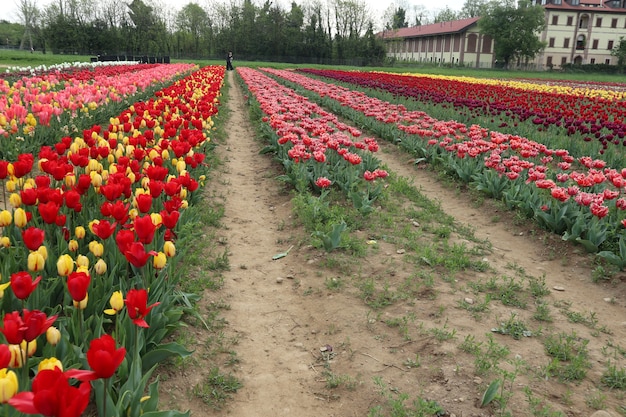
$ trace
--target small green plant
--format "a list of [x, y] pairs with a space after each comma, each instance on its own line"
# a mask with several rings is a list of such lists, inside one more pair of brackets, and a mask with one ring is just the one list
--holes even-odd
[[613, 389], [626, 390], [626, 369], [623, 367], [619, 368], [614, 364], [608, 361], [607, 366], [607, 370], [603, 374], [601, 378], [601, 383], [609, 388]]
[[204, 382], [201, 382], [194, 386], [193, 390], [193, 394], [199, 398], [213, 409], [220, 410], [223, 406], [225, 401], [231, 397], [231, 394], [236, 392], [243, 386], [233, 375], [229, 374], [226, 375], [221, 373], [218, 367], [213, 367], [210, 371]]
[[430, 417], [434, 416], [445, 415], [445, 409], [440, 406], [436, 401], [424, 399], [420, 397], [415, 398], [411, 404], [406, 404], [410, 396], [406, 393], [400, 392], [396, 389], [388, 386], [383, 382], [381, 377], [373, 377], [374, 384], [379, 387], [380, 395], [386, 400], [383, 405], [376, 406], [370, 409], [367, 415], [369, 417], [399, 416], [424, 417]]
[[325, 283], [326, 288], [330, 290], [337, 290], [341, 289], [344, 285], [344, 284], [343, 280], [339, 277], [333, 277], [331, 278], [326, 278]]
[[440, 342], [456, 338], [456, 329], [451, 329], [453, 330], [448, 329], [447, 324], [447, 319], [442, 328], [433, 328], [429, 329], [429, 333], [430, 333]]
[[601, 410], [606, 408], [606, 395], [599, 391], [595, 391], [585, 398], [585, 402], [587, 406], [595, 410]]
[[415, 354], [415, 359], [407, 358], [403, 363], [404, 366], [408, 368], [417, 368], [421, 366], [421, 363], [420, 359], [419, 354]]
[[532, 277], [528, 278], [528, 284], [531, 295], [535, 298], [541, 298], [551, 293], [545, 281], [545, 275], [540, 278], [536, 278]]
[[536, 310], [534, 314], [533, 313], [533, 318], [538, 321], [547, 322], [552, 322], [553, 320], [551, 316], [550, 309], [546, 302], [539, 302], [536, 306]]
[[575, 332], [569, 334], [565, 333], [561, 333], [557, 335], [548, 335], [544, 341], [544, 345], [548, 354], [554, 358], [546, 368], [546, 374], [556, 376], [563, 381], [580, 381], [586, 377], [587, 370], [591, 365], [588, 355], [587, 345], [589, 341], [578, 337]]
[[500, 361], [506, 357], [507, 357], [510, 352], [506, 346], [501, 345], [496, 342], [491, 334], [487, 334], [487, 343], [485, 352], [481, 349], [475, 353], [475, 361], [476, 373], [482, 375], [493, 369], [497, 369]]
[[465, 337], [464, 341], [460, 344], [459, 348], [463, 351], [468, 353], [475, 354], [475, 355], [481, 352], [481, 350], [482, 342], [477, 342], [474, 335], [469, 334]]
[[531, 412], [533, 416], [538, 417], [564, 417], [563, 413], [559, 411], [554, 411], [540, 399], [534, 396], [532, 391], [527, 385], [523, 390], [530, 407]]
[[532, 332], [527, 328], [525, 323], [522, 320], [518, 319], [516, 313], [512, 312], [508, 320], [501, 323], [499, 327], [494, 328], [490, 329], [494, 332], [506, 335], [510, 335], [513, 339], [518, 340], [524, 337], [528, 337], [532, 336]]
[[328, 233], [319, 230], [312, 233], [312, 237], [313, 236], [321, 240], [323, 246], [326, 252], [330, 252], [339, 247], [340, 247], [342, 238], [342, 233], [347, 229], [347, 225], [344, 220], [340, 223], [332, 225], [332, 230]]

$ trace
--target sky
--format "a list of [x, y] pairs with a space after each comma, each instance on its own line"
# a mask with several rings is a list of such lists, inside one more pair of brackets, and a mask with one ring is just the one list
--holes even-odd
[[[427, 11], [429, 17], [432, 17], [438, 11], [445, 8], [446, 6], [455, 11], [459, 11], [466, 0], [441, 0], [437, 1], [435, 7], [432, 0], [397, 0], [397, 3], [403, 5], [409, 12], [413, 6], [423, 6]], [[359, 0], [365, 2], [374, 16], [378, 18], [375, 22], [377, 29], [382, 30], [382, 16], [392, 1], [376, 0]], [[18, 22], [18, 8], [19, 0], [1, 0], [10, 7], [2, 7], [2, 11], [0, 14], [0, 19], [4, 19], [13, 22]], [[155, 0], [157, 3], [166, 5], [177, 11], [187, 4], [192, 0]], [[292, 0], [273, 0], [280, 4], [287, 10]], [[34, 0], [38, 7], [43, 7], [54, 0]], [[208, 0], [193, 0], [196, 3], [201, 5], [210, 4]], [[254, 4], [261, 5], [265, 0], [252, 0]], [[230, 3], [231, 0], [212, 0], [212, 2], [226, 2]], [[297, 3], [301, 5], [305, 4], [306, 0], [296, 0]], [[150, 0], [145, 0], [146, 3], [150, 3]]]

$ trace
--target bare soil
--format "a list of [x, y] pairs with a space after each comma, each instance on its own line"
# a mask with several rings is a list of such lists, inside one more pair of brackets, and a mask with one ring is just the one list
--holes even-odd
[[[476, 238], [491, 242], [492, 253], [484, 258], [492, 268], [489, 272], [467, 272], [450, 283], [436, 276], [434, 287], [410, 299], [398, 301], [376, 312], [363, 301], [351, 280], [358, 273], [395, 285], [415, 273], [415, 265], [402, 261], [405, 254], [393, 245], [380, 240], [380, 251], [356, 262], [361, 268], [346, 277], [341, 265], [329, 269], [326, 253], [301, 244], [307, 237], [294, 220], [289, 191], [274, 178], [280, 173], [270, 157], [258, 154], [261, 146], [248, 119], [248, 109], [233, 72], [228, 72], [230, 116], [227, 141], [216, 148], [224, 164], [207, 188], [207, 198], [222, 200], [226, 212], [218, 232], [229, 253], [230, 270], [224, 273], [224, 285], [219, 291], [207, 290], [203, 296], [203, 309], [216, 305], [228, 306], [220, 312], [227, 325], [211, 332], [198, 327], [191, 329], [196, 341], [194, 358], [188, 366], [174, 366], [161, 373], [163, 408], [189, 409], [194, 416], [223, 415], [246, 416], [366, 416], [373, 407], [386, 403], [373, 379], [378, 378], [396, 393], [408, 393], [407, 407], [417, 397], [438, 402], [449, 416], [499, 416], [496, 406], [480, 408], [480, 397], [498, 373], [476, 374], [475, 357], [458, 348], [469, 334], [486, 344], [488, 334], [511, 351], [501, 366], [513, 372], [512, 362], [518, 358], [525, 366], [506, 388], [513, 393], [506, 408], [514, 416], [532, 416], [523, 388], [527, 386], [553, 410], [568, 416], [588, 416], [601, 407], [617, 417], [616, 407], [624, 404], [623, 395], [600, 386], [599, 382], [607, 359], [623, 360], [623, 354], [603, 353], [602, 346], [625, 344], [626, 328], [624, 285], [619, 275], [599, 283], [592, 283], [593, 259], [578, 247], [566, 244], [557, 236], [545, 235], [506, 211], [459, 188], [441, 181], [433, 171], [418, 168], [409, 157], [384, 142], [378, 155], [390, 171], [411, 179], [421, 192], [440, 203], [444, 211], [474, 230]], [[546, 298], [554, 320], [548, 324], [532, 320], [535, 305], [522, 310], [495, 304], [479, 319], [458, 305], [467, 298], [479, 299], [483, 296], [469, 292], [467, 283], [495, 276], [515, 276], [515, 271], [544, 279], [551, 292]], [[583, 383], [564, 383], [541, 372], [550, 361], [542, 342], [542, 335], [573, 332], [589, 341], [591, 366]], [[213, 366], [219, 366], [222, 373], [232, 373], [243, 386], [216, 409], [193, 393]], [[490, 331], [513, 313], [520, 315], [536, 334], [519, 340]], [[560, 310], [562, 306], [598, 320], [596, 327], [573, 322]], [[412, 316], [410, 340], [390, 324], [389, 319]], [[454, 333], [452, 338], [442, 341], [432, 329]], [[349, 284], [335, 290], [328, 283], [338, 278]], [[273, 256], [294, 246], [287, 256], [274, 260]], [[222, 352], [215, 353], [215, 339], [221, 339]], [[410, 365], [419, 357], [419, 367]]]

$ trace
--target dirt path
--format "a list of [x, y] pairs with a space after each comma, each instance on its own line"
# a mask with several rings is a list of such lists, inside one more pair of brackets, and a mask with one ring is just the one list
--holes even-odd
[[[398, 303], [382, 317], [375, 317], [350, 286], [333, 292], [324, 284], [335, 278], [316, 265], [324, 259], [311, 248], [299, 244], [303, 239], [301, 230], [293, 227], [290, 197], [273, 178], [279, 174], [269, 157], [259, 155], [260, 146], [247, 119], [248, 110], [233, 72], [228, 72], [230, 118], [227, 143], [217, 148], [224, 163], [212, 192], [222, 197], [225, 205], [222, 233], [229, 251], [230, 270], [224, 273], [225, 285], [218, 293], [206, 292], [209, 301], [229, 304], [223, 315], [228, 324], [224, 336], [231, 340], [238, 360], [231, 369], [244, 385], [222, 411], [214, 411], [190, 394], [187, 399], [168, 400], [198, 416], [226, 414], [236, 416], [292, 416], [307, 417], [336, 416], [365, 416], [371, 408], [383, 401], [372, 379], [379, 378], [390, 387], [399, 387], [400, 391], [438, 400], [452, 417], [489, 416], [489, 411], [477, 408], [478, 391], [484, 388], [484, 382], [473, 373], [472, 359], [459, 356], [458, 346], [465, 334], [485, 335], [495, 322], [492, 314], [478, 330], [475, 319], [456, 307], [464, 295], [446, 284], [438, 288], [436, 301], [427, 298]], [[549, 298], [550, 303], [566, 300], [578, 311], [593, 311], [601, 322], [614, 323], [612, 340], [626, 340], [624, 301], [620, 286], [590, 284], [591, 258], [575, 249], [563, 249], [556, 238], [545, 238], [513, 223], [508, 213], [497, 212], [488, 205], [473, 206], [469, 197], [442, 186], [432, 173], [415, 168], [409, 158], [384, 144], [378, 156], [390, 170], [414, 180], [424, 194], [439, 201], [445, 212], [473, 228], [477, 237], [491, 241], [494, 253], [485, 259], [497, 270], [523, 269], [530, 275], [545, 276], [548, 288], [563, 287], [565, 291], [553, 291]], [[416, 314], [418, 326], [459, 329], [456, 340], [441, 342], [428, 335], [408, 341], [384, 323], [386, 315]], [[533, 385], [561, 405], [555, 407], [570, 416], [587, 416], [591, 413], [583, 411], [585, 399], [581, 392], [593, 394], [594, 386], [580, 387], [579, 398], [571, 399], [567, 386], [521, 377], [515, 386]], [[528, 360], [545, 360], [541, 343], [535, 337], [515, 346], [512, 354]], [[383, 249], [379, 260], [367, 260], [367, 267], [383, 275], [391, 263], [401, 263], [401, 257], [392, 246]], [[206, 371], [201, 363], [196, 371], [187, 370], [174, 386], [188, 391], [200, 381]], [[563, 316], [555, 314], [553, 327], [568, 331], [573, 327]], [[508, 407], [517, 410], [528, 410], [523, 395], [517, 394]], [[403, 362], [417, 356], [425, 359], [426, 365], [412, 370]], [[273, 256], [289, 249], [293, 244], [294, 248], [282, 259], [272, 260]], [[603, 368], [597, 365], [592, 372], [601, 373]]]

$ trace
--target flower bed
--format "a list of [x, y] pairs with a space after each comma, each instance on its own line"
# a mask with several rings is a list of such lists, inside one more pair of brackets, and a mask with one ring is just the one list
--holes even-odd
[[[623, 234], [626, 201], [624, 197], [626, 181], [626, 169], [608, 167], [606, 162], [586, 156], [573, 158], [567, 149], [553, 149], [526, 138], [488, 130], [476, 125], [468, 127], [458, 122], [437, 120], [422, 112], [407, 110], [403, 105], [395, 105], [340, 86], [330, 84], [288, 71], [263, 69], [267, 72], [290, 81], [361, 115], [360, 124], [367, 125], [362, 116], [378, 123], [395, 126], [396, 132], [404, 132], [403, 145], [433, 162], [440, 163], [460, 178], [495, 198], [502, 199], [511, 207], [518, 209], [544, 226], [570, 240], [578, 241], [589, 250], [600, 254], [621, 267], [625, 265], [626, 251], [619, 250], [625, 245]], [[358, 117], [353, 113], [345, 113], [349, 117]], [[397, 139], [396, 135], [387, 139]]]
[[[158, 405], [157, 383], [149, 380], [155, 365], [171, 355], [186, 355], [190, 353], [175, 343], [161, 343], [180, 324], [185, 296], [176, 290], [178, 276], [169, 269], [170, 261], [176, 254], [176, 240], [203, 177], [204, 150], [212, 124], [211, 117], [217, 113], [224, 70], [220, 65], [205, 68], [159, 91], [148, 101], [135, 103], [104, 126], [95, 125], [75, 137], [65, 136], [53, 146], [43, 146], [37, 155], [22, 153], [14, 161], [0, 160], [0, 175], [5, 191], [4, 210], [0, 211], [0, 263], [4, 344], [0, 344], [0, 379], [5, 388], [0, 399], [8, 413], [79, 416], [94, 397], [100, 415], [138, 415], [149, 412], [153, 415], [174, 416], [185, 413], [156, 412]], [[82, 381], [77, 387], [71, 380]]]

